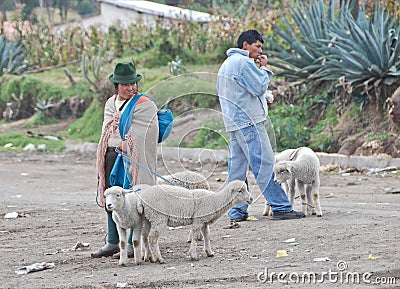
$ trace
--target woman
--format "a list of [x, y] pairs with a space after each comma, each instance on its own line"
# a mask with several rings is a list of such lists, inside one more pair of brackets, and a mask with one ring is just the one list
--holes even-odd
[[[131, 62], [116, 63], [113, 75], [109, 75], [109, 80], [115, 84], [116, 93], [108, 99], [105, 105], [102, 133], [97, 151], [98, 191], [98, 202], [101, 207], [105, 207], [104, 190], [113, 185], [119, 185], [124, 187], [142, 184], [154, 185], [156, 181], [155, 176], [145, 169], [131, 161], [129, 168], [125, 168], [122, 162], [116, 161], [118, 155], [115, 148], [123, 151], [132, 159], [137, 161], [155, 172], [156, 167], [158, 132], [157, 108], [153, 101], [138, 92], [138, 82], [143, 77], [136, 73], [136, 69]], [[119, 238], [115, 223], [112, 219], [112, 214], [106, 209], [108, 221], [108, 230], [107, 243], [96, 252], [91, 254], [92, 258], [109, 257], [119, 252]], [[128, 241], [128, 256], [133, 258], [132, 231]], [[119, 182], [120, 179], [129, 180], [128, 184]]]

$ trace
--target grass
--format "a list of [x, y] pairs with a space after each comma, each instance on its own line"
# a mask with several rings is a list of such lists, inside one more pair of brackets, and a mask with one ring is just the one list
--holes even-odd
[[[24, 149], [28, 144], [33, 144], [37, 150], [39, 145], [45, 145], [45, 148], [40, 151], [48, 152], [50, 151], [53, 152], [60, 152], [64, 150], [65, 146], [65, 140], [54, 140], [42, 138], [33, 138], [28, 136], [21, 132], [9, 132], [1, 134], [0, 142], [0, 151], [20, 151]], [[38, 134], [37, 133], [33, 131], [34, 134]]]
[[64, 69], [68, 69], [71, 72], [75, 82], [84, 81], [84, 78], [81, 72], [80, 64], [68, 64], [67, 66], [54, 68], [50, 70], [45, 70], [38, 73], [34, 73], [26, 74], [33, 78], [47, 83], [51, 83], [59, 85], [66, 88], [71, 85], [71, 84], [64, 71]]

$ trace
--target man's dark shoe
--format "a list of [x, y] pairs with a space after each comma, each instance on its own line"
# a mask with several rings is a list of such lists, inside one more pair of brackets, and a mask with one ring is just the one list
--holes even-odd
[[247, 220], [248, 216], [245, 216], [245, 217], [234, 219], [230, 219], [230, 222], [237, 222], [235, 223], [239, 222], [242, 222]]
[[119, 252], [119, 247], [116, 247], [116, 248], [108, 250], [104, 250], [101, 248], [96, 252], [95, 253], [91, 253], [91, 257], [94, 258], [108, 257], [112, 256], [117, 253]]
[[289, 212], [273, 212], [272, 220], [284, 220], [295, 219], [304, 218], [305, 216], [306, 215], [302, 212], [298, 212], [293, 210]]
[[[129, 253], [128, 251], [128, 258], [134, 258], [134, 251], [130, 251]], [[120, 254], [119, 252], [117, 253], [114, 255], [113, 254], [113, 259], [120, 259]]]

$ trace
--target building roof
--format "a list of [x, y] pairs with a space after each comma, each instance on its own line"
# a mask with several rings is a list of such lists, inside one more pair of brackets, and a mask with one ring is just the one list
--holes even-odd
[[127, 0], [100, 0], [98, 1], [121, 7], [134, 10], [141, 13], [144, 13], [158, 16], [173, 19], [180, 19], [185, 18], [200, 22], [208, 22], [212, 20], [212, 16], [210, 14], [193, 10], [181, 8], [153, 2], [149, 1]]

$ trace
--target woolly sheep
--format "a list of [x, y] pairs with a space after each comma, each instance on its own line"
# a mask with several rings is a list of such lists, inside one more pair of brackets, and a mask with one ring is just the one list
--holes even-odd
[[228, 209], [237, 204], [244, 203], [252, 203], [252, 198], [248, 191], [244, 182], [236, 180], [227, 184], [223, 189], [214, 193], [203, 189], [190, 190], [180, 187], [168, 185], [161, 185], [148, 188], [138, 192], [138, 212], [144, 215], [143, 238], [148, 238], [151, 252], [151, 261], [154, 262], [164, 263], [165, 261], [162, 257], [159, 249], [158, 240], [160, 233], [168, 227], [175, 227], [187, 225], [191, 225], [193, 241], [190, 246], [189, 255], [191, 260], [198, 260], [197, 249], [197, 236], [200, 229], [204, 239], [204, 252], [210, 257], [214, 255], [211, 249], [210, 242], [209, 229], [208, 225], [217, 221]]
[[[285, 150], [276, 155], [275, 156], [275, 163], [280, 162], [278, 161], [290, 160], [290, 155], [296, 150], [294, 149], [288, 149], [286, 150]], [[264, 209], [262, 215], [265, 216], [272, 216], [272, 211], [268, 201], [265, 201], [265, 204]], [[286, 193], [288, 192], [288, 188], [287, 184], [291, 182], [291, 180], [286, 181], [288, 182], [284, 182], [281, 184]]]
[[[312, 215], [322, 216], [322, 212], [319, 199], [320, 176], [319, 178], [320, 165], [319, 160], [315, 153], [312, 149], [305, 147], [301, 147], [293, 150], [284, 151], [276, 156], [277, 161], [274, 167], [275, 181], [283, 186], [290, 199], [291, 204], [294, 204], [295, 190], [296, 186], [300, 193], [302, 201], [302, 211], [306, 214], [311, 211]], [[306, 195], [307, 197], [307, 204], [306, 201]]]
[[[127, 235], [128, 229], [132, 228], [134, 229], [133, 240], [135, 264], [140, 264], [142, 260], [141, 253], [141, 242], [142, 226], [143, 222], [142, 217], [138, 212], [137, 207], [138, 198], [134, 191], [139, 189], [138, 185], [132, 190], [124, 189], [118, 186], [114, 186], [107, 189], [104, 194], [106, 199], [106, 208], [112, 212], [112, 217], [117, 226], [120, 242], [120, 254], [119, 265], [123, 266], [128, 263], [127, 246]], [[147, 239], [143, 240], [145, 251], [145, 261], [149, 256], [149, 248]], [[151, 186], [147, 185], [141, 185], [140, 188], [143, 189]]]
[[[127, 254], [126, 249], [127, 235], [126, 237], [127, 231], [130, 227], [134, 227], [134, 247], [135, 263], [138, 264], [141, 262], [141, 256], [138, 252], [140, 249], [140, 243], [135, 247], [135, 239], [140, 241], [142, 225], [141, 215], [138, 214], [136, 206], [137, 206], [137, 197], [133, 196], [135, 194], [127, 194], [135, 192], [151, 186], [144, 184], [134, 186], [130, 191], [116, 186], [105, 191], [109, 197], [108, 204], [106, 196], [106, 205], [108, 209], [113, 211], [113, 219], [116, 223], [120, 241], [120, 258], [119, 265], [127, 265]], [[163, 176], [163, 178], [173, 182], [175, 185], [184, 187], [190, 189], [209, 189], [210, 187], [205, 177], [198, 173], [187, 171], [172, 174], [174, 175]], [[144, 256], [145, 262], [150, 256], [148, 246], [148, 239], [143, 239], [144, 251]], [[192, 232], [190, 232], [188, 242], [192, 242]], [[197, 238], [201, 240], [201, 234], [199, 231]], [[159, 179], [159, 183], [165, 182], [165, 180]]]

